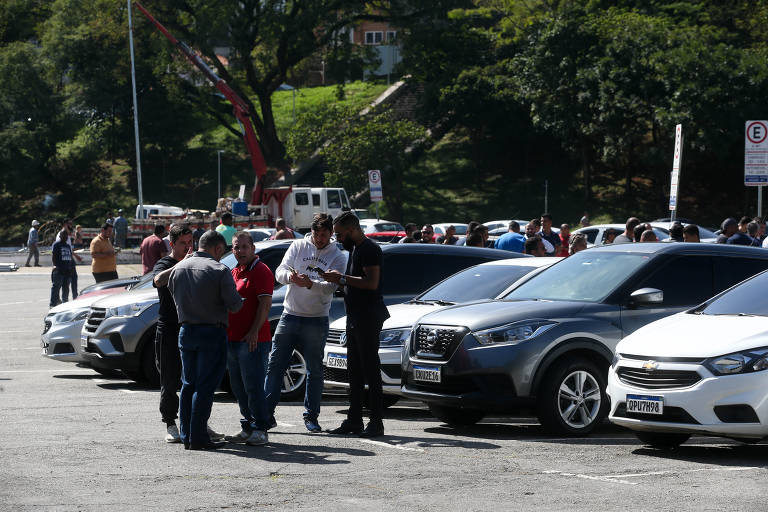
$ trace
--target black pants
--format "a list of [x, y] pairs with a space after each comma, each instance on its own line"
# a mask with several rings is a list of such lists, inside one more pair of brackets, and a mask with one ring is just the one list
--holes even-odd
[[383, 396], [379, 354], [378, 356], [380, 334], [383, 322], [367, 319], [356, 321], [349, 316], [346, 329], [347, 339], [347, 364], [350, 387], [349, 392], [350, 407], [348, 413], [348, 419], [352, 422], [358, 423], [362, 421], [362, 412], [365, 388], [365, 384], [368, 384], [370, 421], [381, 421], [383, 416]]
[[94, 278], [97, 284], [98, 283], [109, 280], [118, 279], [118, 275], [117, 271], [110, 271], [108, 272], [93, 273]]
[[179, 326], [175, 324], [169, 325], [158, 322], [155, 341], [155, 359], [160, 378], [160, 404], [159, 409], [164, 423], [173, 423], [178, 416], [179, 400], [177, 393], [181, 382], [181, 358], [178, 344]]

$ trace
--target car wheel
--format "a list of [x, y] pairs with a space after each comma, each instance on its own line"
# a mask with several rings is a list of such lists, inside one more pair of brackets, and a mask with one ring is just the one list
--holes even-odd
[[537, 411], [540, 422], [550, 432], [569, 435], [587, 435], [599, 424], [606, 415], [608, 398], [605, 392], [606, 384], [603, 374], [592, 361], [582, 358], [570, 360], [564, 359], [556, 363], [548, 372], [539, 389]]
[[301, 353], [294, 349], [289, 366], [284, 374], [281, 395], [281, 400], [288, 401], [302, 399], [305, 394], [307, 371], [306, 361]]
[[646, 432], [647, 431], [635, 431], [634, 433], [640, 441], [655, 448], [664, 449], [673, 449], [678, 447], [689, 439], [691, 436], [690, 434], [674, 433]]
[[433, 416], [451, 426], [465, 426], [472, 425], [480, 421], [486, 414], [482, 411], [478, 410], [432, 404], [429, 404], [429, 409]]

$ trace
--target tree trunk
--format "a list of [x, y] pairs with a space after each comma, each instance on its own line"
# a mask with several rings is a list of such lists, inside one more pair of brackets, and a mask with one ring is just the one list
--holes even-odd
[[[258, 92], [257, 96], [260, 104], [262, 116], [260, 129], [256, 123], [259, 140], [267, 164], [277, 168], [284, 172], [290, 170], [290, 163], [286, 158], [286, 152], [284, 144], [279, 139], [276, 129], [271, 100], [271, 93], [267, 92]], [[250, 114], [253, 117], [255, 113]]]

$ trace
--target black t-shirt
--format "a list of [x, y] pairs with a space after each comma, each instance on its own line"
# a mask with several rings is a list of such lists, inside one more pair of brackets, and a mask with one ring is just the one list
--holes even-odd
[[[165, 325], [178, 325], [178, 319], [176, 307], [172, 295], [166, 286], [158, 287], [153, 282], [153, 286], [157, 288], [159, 299], [159, 322]], [[158, 260], [153, 269], [153, 273], [156, 274], [173, 267], [179, 262], [169, 255]]]
[[382, 322], [390, 317], [388, 311], [384, 304], [381, 290], [384, 277], [382, 264], [383, 258], [381, 248], [367, 237], [360, 245], [355, 247], [349, 257], [346, 274], [352, 276], [361, 277], [365, 275], [363, 267], [380, 266], [380, 275], [377, 290], [369, 290], [346, 286], [345, 293], [345, 305], [349, 320], [356, 321], [366, 318], [374, 318]]

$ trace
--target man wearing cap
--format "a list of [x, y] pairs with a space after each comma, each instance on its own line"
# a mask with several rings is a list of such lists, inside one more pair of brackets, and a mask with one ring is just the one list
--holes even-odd
[[735, 234], [738, 229], [738, 225], [737, 221], [733, 218], [729, 217], [722, 222], [721, 227], [721, 232], [716, 241], [716, 243], [721, 244], [726, 244], [731, 236]]
[[127, 247], [127, 238], [128, 224], [127, 220], [123, 216], [123, 210], [119, 208], [118, 213], [118, 217], [114, 219], [113, 225], [115, 245], [116, 247], [125, 248]]
[[29, 267], [31, 258], [34, 256], [34, 267], [40, 267], [39, 260], [39, 252], [38, 248], [39, 236], [37, 227], [39, 226], [39, 222], [37, 220], [33, 220], [28, 234], [27, 247], [28, 245], [29, 254], [25, 266]]

